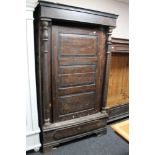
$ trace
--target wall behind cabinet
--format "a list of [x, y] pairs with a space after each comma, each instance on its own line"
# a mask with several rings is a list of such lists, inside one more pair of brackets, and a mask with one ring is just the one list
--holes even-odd
[[128, 0], [43, 0], [41, 1], [46, 1], [58, 3], [75, 6], [84, 8], [96, 10], [111, 13], [118, 14], [119, 16], [117, 20], [117, 25], [116, 23], [117, 28], [113, 30], [113, 32], [112, 37], [119, 38], [124, 38], [128, 39], [129, 37], [129, 5]]

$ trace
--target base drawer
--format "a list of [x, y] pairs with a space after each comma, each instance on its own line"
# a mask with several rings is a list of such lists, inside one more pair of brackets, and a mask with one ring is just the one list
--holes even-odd
[[[106, 126], [107, 118], [108, 117], [103, 117], [105, 118], [100, 118], [96, 120], [89, 121], [80, 123], [76, 124], [78, 123], [73, 123], [73, 125], [67, 126], [65, 127], [64, 125], [61, 129], [60, 126], [57, 130], [56, 128], [53, 130], [49, 130], [43, 133], [43, 140], [44, 144], [47, 143], [53, 144], [58, 141], [60, 141], [61, 144], [61, 140], [63, 140], [67, 138], [68, 139], [72, 137], [75, 137], [76, 139], [76, 136], [81, 135], [86, 133], [90, 133], [96, 130], [104, 128]], [[74, 125], [75, 124], [77, 125]]]

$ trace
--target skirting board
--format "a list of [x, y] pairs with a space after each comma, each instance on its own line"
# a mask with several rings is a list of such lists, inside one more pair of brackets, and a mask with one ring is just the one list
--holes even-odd
[[35, 134], [34, 134], [26, 136], [26, 151], [32, 150], [36, 151], [40, 151], [39, 150], [41, 146], [39, 137], [39, 133]]
[[109, 108], [108, 111], [109, 118], [108, 119], [108, 123], [110, 123], [117, 120], [129, 117], [129, 104], [127, 103], [128, 104], [123, 104], [115, 107]]

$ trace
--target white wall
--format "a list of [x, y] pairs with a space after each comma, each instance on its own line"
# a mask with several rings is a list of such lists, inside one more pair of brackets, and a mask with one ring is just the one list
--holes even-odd
[[33, 17], [33, 13], [34, 9], [37, 4], [37, 0], [26, 0], [26, 37], [27, 53], [27, 57], [24, 59], [27, 59], [27, 74], [26, 72], [27, 77], [27, 81], [26, 104], [26, 148], [27, 152], [29, 150], [35, 149], [34, 150], [38, 151], [41, 146], [39, 136], [40, 130], [38, 124], [38, 114], [37, 107], [36, 88], [35, 72], [34, 51], [34, 36]]
[[[93, 0], [43, 0], [46, 1], [55, 2], [63, 4], [85, 8], [101, 11], [106, 12], [113, 13], [119, 15], [117, 22], [117, 27], [115, 30], [114, 28], [113, 35], [111, 36], [121, 38], [129, 38], [129, 5], [127, 0]], [[124, 1], [126, 2], [121, 2]]]

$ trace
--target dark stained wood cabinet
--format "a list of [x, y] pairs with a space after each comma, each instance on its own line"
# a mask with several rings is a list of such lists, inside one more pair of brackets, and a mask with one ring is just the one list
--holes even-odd
[[107, 93], [109, 68], [109, 61], [111, 50], [111, 39], [112, 29], [115, 28], [116, 24], [117, 15], [96, 11], [52, 3], [40, 2], [36, 8], [34, 14], [35, 22], [34, 20], [35, 32], [35, 54], [37, 82], [37, 95], [39, 115], [39, 122], [41, 130], [41, 137], [42, 147], [44, 152], [50, 150], [51, 148], [64, 142], [91, 134], [105, 133], [108, 115], [105, 106], [105, 101]]
[[52, 41], [52, 57], [55, 59], [52, 61], [53, 71], [54, 76], [53, 81], [55, 84], [53, 89], [53, 93], [55, 100], [55, 104], [53, 104], [53, 109], [55, 109], [53, 117], [54, 122], [64, 121], [70, 119], [77, 118], [88, 115], [96, 113], [100, 111], [99, 103], [101, 102], [101, 90], [103, 75], [104, 55], [105, 51], [104, 47], [105, 43], [105, 34], [98, 28], [93, 28], [91, 29], [83, 27], [65, 26], [54, 25], [52, 28], [52, 38], [54, 38]]
[[129, 41], [128, 39], [116, 38], [112, 38], [111, 58], [111, 63], [110, 67], [109, 80], [108, 89], [107, 102], [106, 106], [109, 112], [109, 117], [108, 122], [113, 121], [124, 117], [128, 117], [129, 113]]

